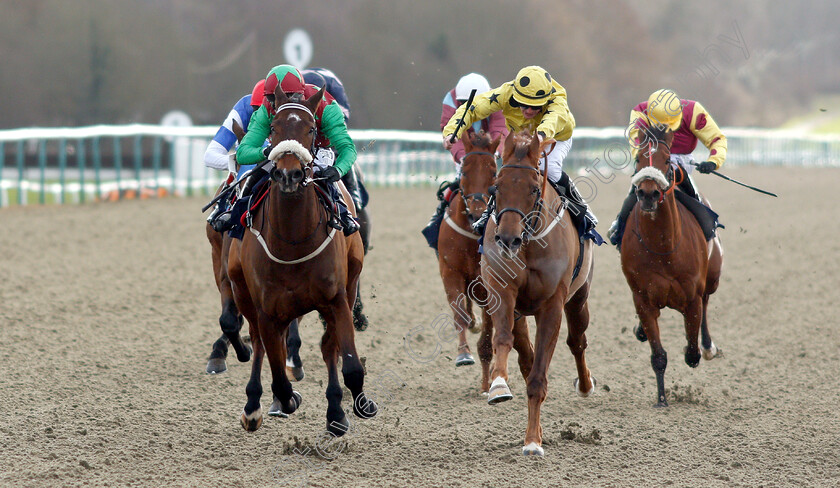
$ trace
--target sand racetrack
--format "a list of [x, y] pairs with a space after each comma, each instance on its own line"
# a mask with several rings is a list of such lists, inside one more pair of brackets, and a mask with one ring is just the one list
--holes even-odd
[[[654, 410], [655, 386], [649, 347], [633, 338], [635, 314], [616, 250], [605, 245], [597, 250], [590, 310], [588, 364], [599, 382], [595, 396], [580, 398], [573, 392], [574, 362], [561, 336], [550, 370], [548, 397], [543, 409], [545, 459], [525, 458], [520, 454], [527, 416], [525, 386], [511, 353], [511, 401], [491, 408], [479, 394], [479, 367], [454, 368], [455, 345], [427, 334], [415, 346], [430, 362], [416, 362], [404, 347], [404, 334], [448, 311], [434, 255], [418, 234], [435, 205], [433, 189], [380, 189], [372, 191], [373, 247], [363, 273], [363, 292], [371, 327], [356, 336], [359, 353], [367, 358], [369, 392], [377, 382], [381, 415], [365, 422], [350, 416], [355, 428], [341, 442], [326, 447], [319, 438], [324, 427], [326, 374], [318, 344], [322, 326], [310, 314], [301, 329], [307, 377], [294, 387], [303, 394], [302, 408], [288, 419], [268, 418], [257, 433], [245, 433], [238, 423], [250, 366], [229, 359], [229, 372], [214, 377], [204, 373], [207, 353], [218, 334], [218, 297], [213, 284], [200, 198], [1, 209], [0, 306], [0, 486], [49, 486], [411, 486], [840, 486], [840, 330], [836, 302], [840, 285], [840, 231], [837, 226], [838, 169], [729, 169], [728, 175], [781, 194], [779, 199], [766, 197], [711, 176], [699, 175], [699, 184], [722, 216], [725, 263], [720, 290], [711, 298], [709, 316], [712, 337], [726, 355], [691, 370], [683, 361], [684, 334], [681, 317], [664, 310], [661, 325], [670, 360], [666, 374], [670, 408]], [[604, 234], [628, 186], [628, 176], [600, 186], [593, 204]], [[270, 373], [264, 369], [264, 409], [270, 402]]]

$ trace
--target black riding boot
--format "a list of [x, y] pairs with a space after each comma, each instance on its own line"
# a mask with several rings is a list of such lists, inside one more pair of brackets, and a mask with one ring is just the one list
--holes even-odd
[[623, 236], [625, 223], [630, 213], [637, 202], [637, 198], [634, 190], [635, 188], [631, 186], [631, 188], [623, 203], [619, 213], [608, 231], [608, 236], [610, 243], [616, 246], [619, 251], [621, 242]]
[[363, 207], [361, 193], [359, 188], [358, 181], [354, 168], [351, 168], [341, 179], [350, 194], [357, 212], [360, 212]]
[[429, 246], [436, 250], [440, 226], [442, 222], [446, 209], [450, 203], [446, 198], [445, 194], [447, 190], [454, 192], [460, 187], [460, 178], [450, 182], [443, 182], [436, 193], [439, 203], [433, 215], [428, 223], [421, 231], [421, 232], [426, 239]]
[[479, 219], [472, 224], [472, 229], [479, 235], [483, 236], [488, 221], [490, 217], [495, 210], [495, 195], [491, 195], [488, 201], [487, 207]]
[[569, 209], [575, 222], [578, 226], [581, 236], [587, 235], [594, 230], [598, 222], [596, 218], [585, 201], [581, 196], [567, 174], [563, 172], [561, 178], [555, 183], [551, 183], [560, 196], [565, 197], [569, 204]]
[[224, 232], [233, 228], [237, 221], [247, 209], [247, 203], [254, 187], [268, 172], [261, 167], [253, 169], [244, 183], [239, 197], [230, 210], [222, 213], [210, 225], [218, 232]]
[[[342, 197], [336, 183], [327, 184], [321, 186], [326, 188], [330, 197], [336, 205], [338, 212], [338, 226], [342, 228], [345, 236], [351, 235], [359, 230], [359, 224], [352, 215]], [[335, 223], [333, 221], [331, 226], [336, 227]]]

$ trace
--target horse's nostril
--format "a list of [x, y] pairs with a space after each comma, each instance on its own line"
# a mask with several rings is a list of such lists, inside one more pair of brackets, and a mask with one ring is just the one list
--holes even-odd
[[522, 243], [522, 239], [520, 237], [516, 237], [512, 240], [511, 245], [511, 249], [516, 249], [520, 247]]
[[302, 180], [304, 175], [303, 171], [299, 169], [296, 169], [291, 172], [290, 177], [293, 183], [294, 182], [298, 182]]

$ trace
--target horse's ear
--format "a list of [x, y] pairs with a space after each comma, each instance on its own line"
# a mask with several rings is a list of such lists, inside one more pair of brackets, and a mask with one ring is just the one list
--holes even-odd
[[326, 86], [322, 86], [319, 91], [306, 100], [305, 104], [314, 114], [316, 111], [316, 109], [323, 98], [325, 91]]
[[474, 147], [471, 136], [468, 132], [467, 130], [464, 130], [461, 137], [461, 142], [462, 140], [464, 147], [466, 153], [471, 152], [474, 148]]
[[232, 125], [232, 131], [235, 135], [236, 137], [238, 142], [241, 142], [245, 135], [245, 131], [243, 129], [236, 120], [233, 120]]
[[504, 161], [508, 160], [513, 153], [516, 147], [515, 136], [513, 133], [510, 133], [506, 139], [503, 151], [503, 159]]
[[542, 147], [539, 141], [539, 138], [537, 134], [532, 134], [529, 146], [529, 150], [528, 152], [535, 164], [539, 167], [539, 159], [542, 151]]
[[494, 153], [495, 153], [497, 149], [501, 142], [502, 136], [500, 133], [496, 138], [496, 139], [492, 141], [489, 147], [489, 152]]
[[280, 83], [278, 83], [274, 90], [275, 103], [275, 108], [281, 106], [289, 101], [288, 97], [282, 89]]

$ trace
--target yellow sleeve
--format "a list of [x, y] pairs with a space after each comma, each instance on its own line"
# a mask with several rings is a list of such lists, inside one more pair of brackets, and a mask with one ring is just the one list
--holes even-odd
[[640, 138], [640, 130], [638, 124], [639, 120], [646, 123], [646, 118], [643, 112], [632, 109], [627, 134], [628, 141], [631, 147], [631, 154], [634, 161], [640, 146], [643, 142]]
[[[467, 104], [465, 103], [458, 107], [453, 115], [442, 131], [444, 136], [448, 138], [453, 134], [456, 134], [456, 139], [460, 137], [464, 129], [469, 127], [476, 121], [485, 119], [491, 114], [501, 109], [501, 105], [497, 101], [500, 97], [498, 88], [475, 96], [472, 104], [467, 112]], [[461, 118], [465, 119], [459, 127], [458, 122]]]
[[576, 124], [573, 116], [568, 106], [567, 97], [565, 89], [555, 81], [553, 85], [556, 90], [555, 95], [547, 105], [547, 109], [542, 118], [537, 128], [537, 132], [543, 132], [546, 138], [561, 141], [567, 140], [571, 137]]
[[[726, 158], [727, 150], [727, 142], [726, 138], [712, 117], [699, 102], [695, 102], [693, 117], [690, 126], [692, 133], [709, 149], [710, 153], [708, 160], [714, 162], [719, 170], [721, 168]], [[699, 124], [700, 128], [696, 128]]]

